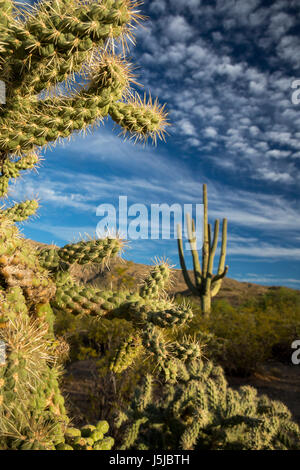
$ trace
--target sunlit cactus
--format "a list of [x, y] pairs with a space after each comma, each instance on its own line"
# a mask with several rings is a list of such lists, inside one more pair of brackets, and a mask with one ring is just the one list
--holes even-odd
[[[141, 98], [131, 88], [131, 84], [136, 83], [131, 64], [126, 59], [127, 41], [134, 43], [133, 29], [143, 19], [138, 10], [139, 3], [134, 0], [67, 0], [44, 0], [31, 7], [7, 0], [0, 2], [0, 79], [6, 85], [6, 102], [0, 106], [0, 197], [5, 197], [9, 188], [8, 182], [20, 176], [20, 171], [35, 167], [39, 162], [38, 151], [99, 123], [109, 115], [121, 128], [123, 133], [137, 139], [145, 140], [149, 137], [154, 140], [163, 137], [166, 125], [166, 113], [156, 100]], [[25, 220], [32, 211], [18, 209], [8, 212], [17, 221]]]
[[188, 238], [193, 260], [194, 284], [187, 269], [184, 257], [184, 252], [182, 238], [182, 230], [179, 224], [177, 228], [178, 234], [178, 248], [179, 256], [183, 277], [188, 287], [192, 294], [200, 297], [203, 315], [209, 315], [211, 308], [211, 300], [220, 291], [222, 280], [226, 275], [228, 271], [228, 266], [225, 266], [227, 238], [227, 219], [223, 219], [221, 250], [217, 274], [213, 276], [213, 264], [218, 242], [219, 230], [219, 220], [215, 220], [213, 239], [211, 226], [208, 222], [207, 186], [203, 184], [203, 203], [204, 209], [203, 232], [202, 261], [202, 266], [201, 268], [199, 257], [197, 250], [197, 243], [195, 225], [194, 221], [187, 214], [187, 222]]

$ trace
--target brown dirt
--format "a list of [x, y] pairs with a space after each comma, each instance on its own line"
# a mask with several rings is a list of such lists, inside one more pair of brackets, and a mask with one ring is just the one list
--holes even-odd
[[300, 365], [283, 364], [275, 361], [271, 361], [261, 367], [260, 371], [251, 376], [246, 378], [234, 377], [227, 377], [229, 384], [234, 388], [245, 385], [250, 385], [256, 388], [260, 394], [264, 394], [274, 400], [278, 400], [284, 403], [288, 407], [292, 414], [295, 421], [300, 425]]
[[93, 423], [103, 418], [100, 409], [101, 404], [99, 403], [95, 407], [95, 400], [99, 392], [97, 376], [97, 368], [95, 360], [87, 360], [83, 361], [79, 361], [69, 365], [65, 371], [62, 384], [62, 391], [66, 401], [66, 405], [69, 411], [69, 417], [71, 415], [73, 424], [77, 426], [81, 426], [89, 423]]

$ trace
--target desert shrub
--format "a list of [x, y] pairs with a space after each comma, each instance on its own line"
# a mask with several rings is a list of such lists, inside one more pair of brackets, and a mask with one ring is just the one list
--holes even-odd
[[102, 419], [108, 419], [122, 406], [127, 405], [138, 382], [148, 371], [147, 366], [143, 361], [136, 362], [126, 370], [119, 373], [113, 372], [110, 366], [118, 348], [134, 331], [132, 324], [124, 319], [110, 319], [85, 316], [76, 316], [66, 312], [57, 315], [55, 326], [57, 336], [62, 337], [67, 341], [70, 347], [69, 360], [72, 363], [85, 360], [95, 360], [97, 365], [97, 373], [93, 378], [93, 384], [89, 398], [90, 407], [89, 414], [89, 418], [93, 420]]
[[224, 354], [221, 360], [222, 364], [230, 374], [246, 375], [252, 372], [271, 355], [271, 348], [276, 340], [276, 334], [272, 318], [259, 311], [248, 311], [236, 309], [225, 312], [214, 312], [212, 316], [210, 328], [216, 336], [226, 340]]
[[127, 262], [126, 265], [122, 266], [116, 266], [112, 269], [110, 271], [109, 275], [107, 276], [112, 288], [123, 289], [130, 289], [134, 288], [136, 284], [136, 280], [135, 277], [128, 273], [129, 268], [131, 267], [133, 263], [131, 262]]
[[55, 328], [57, 336], [63, 336], [68, 342], [70, 346], [70, 350], [69, 357], [71, 362], [95, 358], [106, 355], [110, 351], [115, 349], [119, 342], [126, 338], [132, 331], [131, 323], [123, 319], [117, 320], [108, 320], [104, 317], [93, 317], [85, 315], [77, 317], [70, 313], [64, 312], [60, 312], [56, 318]]

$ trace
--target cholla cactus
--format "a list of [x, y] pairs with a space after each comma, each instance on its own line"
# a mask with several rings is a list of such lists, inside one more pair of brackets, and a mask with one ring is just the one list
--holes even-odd
[[[116, 373], [120, 373], [131, 365], [135, 359], [145, 353], [151, 356], [154, 366], [158, 366], [164, 375], [168, 376], [173, 375], [176, 380], [176, 366], [170, 361], [170, 357], [180, 346], [176, 344], [168, 345], [166, 338], [166, 333], [170, 328], [182, 326], [193, 317], [193, 312], [188, 303], [177, 304], [173, 299], [168, 297], [165, 291], [170, 279], [170, 268], [167, 262], [158, 262], [143, 281], [138, 290], [132, 291], [109, 291], [89, 286], [81, 285], [73, 279], [69, 270], [72, 265], [62, 261], [62, 257], [67, 260], [84, 264], [89, 256], [91, 260], [100, 258], [102, 246], [101, 239], [99, 246], [92, 242], [93, 250], [85, 252], [83, 256], [81, 250], [73, 249], [71, 244], [61, 249], [44, 249], [40, 251], [39, 257], [40, 264], [48, 269], [50, 275], [56, 286], [55, 296], [51, 299], [50, 304], [55, 314], [68, 313], [77, 316], [89, 315], [99, 319], [105, 315], [107, 319], [122, 318], [132, 322], [136, 334], [127, 338], [111, 356], [111, 370]], [[122, 244], [119, 239], [103, 240], [110, 247], [108, 251], [113, 255], [117, 254], [116, 247], [120, 248]]]
[[100, 239], [82, 240], [77, 243], [67, 245], [59, 249], [55, 248], [44, 248], [39, 251], [39, 264], [48, 270], [56, 286], [56, 295], [51, 304], [55, 311], [62, 311], [76, 315], [85, 314], [97, 315], [98, 316], [106, 312], [102, 305], [106, 302], [100, 291], [91, 287], [86, 287], [75, 282], [72, 277], [70, 270], [74, 264], [83, 265], [94, 263], [100, 265], [107, 265], [109, 261], [118, 255], [123, 246], [123, 242], [118, 238]]
[[[6, 355], [5, 362], [0, 365], [0, 449], [39, 450], [71, 449], [83, 450], [87, 449], [100, 450], [110, 449], [113, 444], [112, 438], [104, 438], [103, 434], [107, 432], [107, 424], [101, 422], [95, 432], [88, 436], [75, 429], [80, 439], [71, 440], [68, 425], [68, 419], [63, 397], [59, 388], [59, 381], [61, 374], [61, 364], [68, 347], [54, 337], [53, 330], [55, 317], [50, 304], [57, 290], [54, 277], [49, 276], [50, 271], [43, 268], [39, 262], [39, 251], [28, 241], [22, 238], [12, 221], [0, 213], [0, 341], [5, 347]], [[62, 252], [70, 251], [70, 246]], [[61, 272], [62, 276], [68, 272]], [[101, 259], [99, 254], [97, 260]]]
[[186, 450], [299, 450], [300, 430], [297, 424], [292, 421], [291, 414], [284, 404], [269, 399], [265, 396], [258, 396], [256, 390], [249, 386], [242, 387], [237, 391], [228, 387], [222, 368], [214, 366], [211, 362], [205, 362], [198, 359], [186, 362], [185, 373], [176, 385], [165, 384], [161, 387], [150, 374], [146, 376], [143, 383], [136, 391], [135, 397], [129, 408], [116, 416], [116, 426], [119, 430], [119, 448], [123, 450], [135, 449], [136, 450], [154, 449], [174, 450], [179, 448]]
[[115, 373], [120, 373], [127, 369], [131, 365], [141, 352], [142, 348], [142, 342], [140, 336], [136, 335], [130, 335], [119, 347], [116, 352], [110, 364], [110, 370]]
[[45, 449], [52, 448], [55, 442], [63, 438], [64, 428], [68, 422], [63, 398], [59, 391], [58, 380], [60, 375], [59, 356], [59, 344], [53, 335], [53, 314], [49, 302], [55, 291], [55, 286], [48, 276], [46, 271], [40, 267], [32, 245], [21, 237], [11, 221], [0, 214], [0, 328], [0, 339], [6, 350], [6, 360], [0, 368], [0, 449], [21, 448]]
[[187, 222], [188, 236], [193, 258], [193, 267], [195, 283], [193, 283], [188, 272], [184, 258], [184, 253], [182, 239], [182, 230], [179, 224], [177, 228], [178, 232], [178, 249], [180, 262], [184, 279], [192, 294], [199, 296], [201, 300], [202, 311], [205, 316], [209, 315], [211, 308], [211, 300], [220, 290], [222, 282], [228, 271], [228, 266], [225, 266], [227, 235], [227, 219], [223, 219], [221, 251], [217, 275], [213, 275], [213, 266], [215, 254], [218, 242], [219, 230], [219, 220], [215, 220], [214, 232], [214, 236], [212, 240], [211, 226], [208, 222], [207, 195], [207, 188], [205, 184], [203, 186], [203, 203], [204, 209], [203, 232], [202, 261], [202, 268], [201, 268], [198, 254], [196, 246], [197, 242], [195, 235], [195, 225], [188, 215]]
[[[192, 319], [193, 315], [192, 309], [187, 302], [178, 304], [166, 294], [165, 290], [170, 280], [170, 268], [167, 262], [158, 262], [145, 278], [138, 289], [133, 291], [122, 290], [113, 292], [89, 286], [82, 286], [73, 279], [69, 271], [62, 271], [58, 254], [65, 250], [45, 249], [40, 252], [40, 261], [43, 266], [47, 267], [57, 287], [55, 296], [51, 300], [50, 304], [55, 314], [59, 315], [67, 313], [77, 316], [89, 315], [99, 319], [105, 315], [108, 320], [117, 318], [124, 319], [132, 323], [135, 333], [124, 340], [115, 351], [110, 351], [110, 369], [115, 373], [120, 373], [130, 367], [132, 363], [143, 355], [150, 358], [153, 365], [161, 372], [164, 377], [176, 379], [178, 366], [172, 358], [177, 355], [179, 362], [183, 357], [184, 344], [169, 343], [167, 338], [169, 329], [182, 326]], [[191, 352], [186, 354], [193, 354], [193, 344], [189, 346]], [[66, 264], [63, 265], [66, 270]]]
[[[133, 28], [142, 18], [138, 10], [138, 4], [133, 0], [48, 0], [39, 2], [36, 6], [21, 7], [17, 2], [6, 0], [0, 2], [0, 79], [6, 84], [6, 103], [0, 106], [0, 198], [7, 194], [9, 181], [20, 176], [20, 172], [36, 167], [39, 161], [38, 150], [98, 123], [109, 115], [122, 129], [124, 133], [139, 139], [163, 137], [166, 120], [166, 114], [156, 101], [141, 99], [129, 89], [134, 79], [131, 66], [125, 59], [126, 38], [133, 39]], [[32, 214], [35, 203], [28, 203], [7, 211], [13, 220], [20, 221]], [[123, 55], [114, 55], [115, 41], [123, 43]]]
[[[19, 177], [23, 172], [37, 167], [40, 161], [39, 150], [44, 148], [102, 121], [108, 115], [121, 127], [124, 133], [138, 139], [163, 137], [167, 115], [156, 100], [143, 101], [129, 89], [134, 79], [132, 68], [123, 55], [114, 55], [114, 41], [119, 40], [126, 50], [126, 37], [132, 38], [133, 25], [141, 19], [135, 1], [129, 0], [57, 0], [41, 1], [35, 6], [24, 6], [10, 0], [0, 1], [0, 80], [6, 84], [6, 102], [0, 105], [0, 198], [7, 197], [9, 183]], [[6, 346], [6, 362], [0, 369], [0, 449], [51, 449], [68, 446], [78, 449], [110, 449], [113, 443], [111, 439], [103, 437], [101, 429], [84, 436], [79, 430], [75, 432], [80, 439], [73, 442], [67, 430], [68, 420], [59, 386], [61, 348], [53, 333], [54, 314], [51, 305], [77, 313], [99, 312], [102, 303], [97, 294], [74, 283], [68, 269], [72, 264], [105, 263], [120, 251], [121, 241], [116, 239], [82, 241], [56, 250], [44, 250], [40, 252], [20, 236], [13, 222], [20, 222], [34, 214], [39, 202], [33, 199], [2, 208], [0, 212], [0, 324], [1, 340]], [[29, 337], [35, 338], [31, 344]]]
[[105, 421], [99, 421], [96, 426], [92, 425], [86, 425], [79, 429], [72, 427], [66, 429], [63, 441], [56, 445], [56, 450], [111, 450], [114, 444], [114, 439], [110, 437], [103, 437], [109, 431], [109, 424]]
[[170, 273], [170, 266], [165, 262], [157, 263], [143, 281], [138, 291], [110, 293], [110, 297], [104, 292], [101, 297], [106, 298], [106, 303], [100, 307], [108, 307], [107, 318], [122, 318], [131, 322], [134, 326], [135, 334], [127, 339], [114, 354], [110, 369], [117, 373], [121, 372], [131, 365], [137, 358], [143, 356], [149, 359], [158, 374], [161, 374], [164, 380], [176, 381], [180, 365], [183, 345], [172, 343], [168, 340], [168, 331], [173, 328], [182, 326], [192, 319], [193, 313], [188, 303], [177, 304], [173, 299], [168, 297], [165, 291], [169, 281]]

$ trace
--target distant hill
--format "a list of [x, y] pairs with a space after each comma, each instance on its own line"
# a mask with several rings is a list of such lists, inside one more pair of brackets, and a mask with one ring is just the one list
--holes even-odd
[[[130, 261], [119, 260], [111, 263], [110, 267], [101, 271], [98, 266], [92, 266], [88, 268], [83, 268], [79, 266], [74, 266], [72, 270], [74, 277], [84, 283], [89, 283], [100, 288], [118, 289], [125, 288], [133, 288], [140, 283], [153, 266], [135, 263]], [[214, 299], [227, 299], [233, 305], [238, 305], [242, 302], [251, 297], [255, 297], [263, 295], [272, 290], [279, 289], [279, 286], [264, 286], [247, 282], [240, 282], [226, 277], [222, 282], [222, 286], [219, 293]], [[178, 269], [172, 270], [171, 282], [168, 291], [171, 295], [180, 294], [186, 296], [191, 296], [183, 278], [182, 272]], [[191, 278], [194, 272], [190, 272]], [[193, 300], [199, 300], [193, 297]]]
[[[83, 283], [91, 284], [101, 289], [112, 289], [110, 290], [129, 288], [135, 288], [151, 270], [152, 266], [137, 263], [119, 258], [110, 262], [109, 267], [101, 267], [97, 265], [81, 266], [77, 265], [73, 266], [71, 271], [75, 279]], [[221, 289], [215, 299], [227, 299], [232, 305], [237, 306], [249, 298], [261, 296], [268, 292], [280, 289], [280, 286], [265, 286], [258, 284], [238, 281], [226, 277], [223, 281]], [[196, 297], [192, 296], [187, 288], [180, 269], [172, 269], [172, 280], [168, 289], [168, 293], [172, 295], [180, 294], [184, 296], [191, 296], [195, 302], [200, 300]], [[40, 248], [49, 246], [58, 248], [54, 245], [46, 245], [38, 242], [32, 241], [32, 243]], [[190, 271], [191, 279], [194, 272]]]

